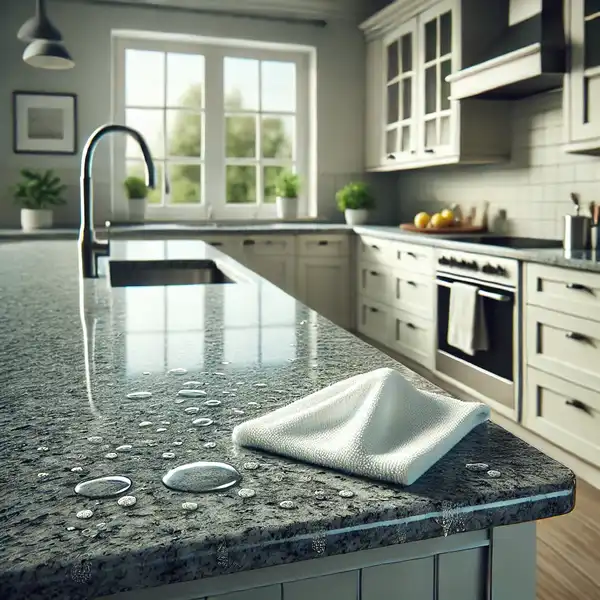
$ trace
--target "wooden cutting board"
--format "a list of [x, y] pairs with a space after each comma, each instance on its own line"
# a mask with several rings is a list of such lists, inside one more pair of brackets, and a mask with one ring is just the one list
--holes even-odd
[[486, 227], [466, 225], [460, 225], [438, 228], [419, 228], [411, 223], [404, 223], [399, 225], [402, 230], [419, 233], [428, 234], [463, 234], [486, 233]]

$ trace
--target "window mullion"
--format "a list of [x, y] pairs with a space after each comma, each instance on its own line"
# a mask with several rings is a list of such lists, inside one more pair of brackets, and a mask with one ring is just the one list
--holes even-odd
[[163, 52], [163, 59], [164, 62], [163, 67], [164, 76], [163, 83], [164, 88], [163, 91], [163, 137], [162, 144], [163, 142], [163, 155], [164, 159], [163, 166], [163, 179], [161, 187], [161, 205], [165, 207], [168, 203], [168, 198], [166, 192], [166, 181], [169, 176], [167, 158], [168, 154], [167, 143], [167, 112], [166, 108], [167, 104], [168, 84], [168, 67], [167, 52]]

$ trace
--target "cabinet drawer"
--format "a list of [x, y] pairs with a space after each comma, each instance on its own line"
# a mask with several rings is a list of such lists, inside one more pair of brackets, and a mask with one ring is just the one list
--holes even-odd
[[295, 254], [295, 240], [293, 236], [273, 235], [259, 235], [255, 236], [243, 236], [241, 243], [244, 253], [249, 255], [252, 254], [259, 256], [265, 256], [274, 255], [278, 256], [285, 255], [291, 255]]
[[534, 264], [526, 264], [526, 304], [532, 304], [590, 319], [600, 322], [600, 275], [593, 273]]
[[389, 341], [389, 328], [392, 317], [392, 309], [368, 298], [360, 297], [358, 305], [358, 331], [368, 337], [383, 344], [388, 345]]
[[410, 313], [418, 315], [428, 319], [433, 319], [434, 315], [434, 286], [433, 279], [429, 277], [407, 271], [393, 271], [391, 285], [392, 300], [395, 307]]
[[524, 405], [524, 426], [568, 451], [600, 467], [600, 393], [537, 370], [531, 367], [527, 369]]
[[304, 256], [327, 257], [336, 257], [347, 256], [349, 253], [349, 235], [307, 235], [305, 236], [298, 236], [297, 241], [297, 250], [299, 255]]
[[400, 267], [404, 270], [425, 274], [432, 274], [434, 269], [433, 252], [433, 248], [431, 247], [414, 244], [395, 243], [394, 263], [394, 267]]
[[358, 250], [357, 257], [360, 262], [368, 262], [380, 264], [393, 264], [394, 260], [394, 243], [388, 240], [383, 239], [370, 236], [360, 236], [358, 240]]
[[398, 352], [425, 366], [432, 368], [433, 364], [434, 347], [433, 340], [433, 323], [430, 321], [403, 311], [395, 310], [392, 314], [391, 340], [388, 343], [389, 347]]
[[392, 280], [392, 274], [390, 270], [379, 265], [364, 263], [359, 264], [358, 294], [379, 302], [389, 303]]
[[526, 353], [528, 365], [594, 389], [600, 389], [600, 324], [584, 319], [538, 307], [526, 306]]

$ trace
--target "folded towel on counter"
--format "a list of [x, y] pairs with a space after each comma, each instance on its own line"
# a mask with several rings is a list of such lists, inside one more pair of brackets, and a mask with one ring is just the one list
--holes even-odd
[[463, 402], [450, 397], [418, 390], [397, 371], [386, 367], [343, 380], [265, 415], [238, 425], [233, 431], [233, 440], [236, 444], [260, 449], [318, 465], [374, 479], [406, 485], [412, 484], [476, 426], [489, 418], [489, 408], [484, 404]]
[[485, 319], [483, 301], [480, 295], [478, 287], [460, 282], [453, 282], [451, 286], [448, 325], [447, 343], [467, 354], [472, 356], [478, 351], [488, 350], [488, 336]]

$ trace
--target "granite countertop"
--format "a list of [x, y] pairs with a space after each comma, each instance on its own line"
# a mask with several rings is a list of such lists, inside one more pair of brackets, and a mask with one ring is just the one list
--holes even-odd
[[[0, 599], [89, 599], [118, 592], [178, 582], [548, 517], [569, 512], [574, 504], [574, 477], [571, 471], [490, 422], [476, 428], [413, 485], [405, 488], [358, 478], [231, 445], [231, 430], [236, 424], [290, 402], [348, 376], [385, 366], [397, 369], [421, 389], [440, 391], [428, 381], [324, 318], [201, 241], [113, 242], [113, 256], [144, 260], [148, 258], [208, 258], [243, 275], [245, 283], [216, 285], [109, 289], [105, 279], [78, 281], [77, 245], [63, 241], [26, 241], [0, 244], [0, 342], [4, 382], [0, 398], [0, 451], [3, 477], [0, 498]], [[237, 488], [210, 495], [181, 494], [165, 488], [160, 479], [172, 467], [198, 460], [218, 460], [234, 465], [243, 475], [241, 486], [256, 491], [254, 498], [240, 498]], [[108, 474], [130, 476], [137, 504], [126, 509], [113, 499], [90, 500], [73, 493], [76, 483]], [[189, 381], [199, 381], [207, 396], [178, 402], [177, 392]], [[464, 468], [472, 462], [484, 462], [501, 473], [498, 478]], [[206, 416], [215, 422], [207, 428], [192, 427], [191, 419]], [[127, 398], [127, 393], [150, 390], [150, 399]], [[183, 511], [182, 502], [198, 502], [197, 511]], [[84, 508], [94, 512], [89, 520], [76, 517]], [[296, 503], [290, 511], [278, 506], [285, 499]], [[221, 400], [220, 406], [206, 407], [206, 399]], [[192, 416], [184, 411], [193, 405], [201, 409]], [[168, 371], [174, 368], [188, 369], [183, 376]], [[338, 495], [341, 490], [351, 491], [351, 498]], [[258, 463], [258, 469], [248, 469], [248, 462]], [[129, 443], [129, 452], [117, 449]]]

